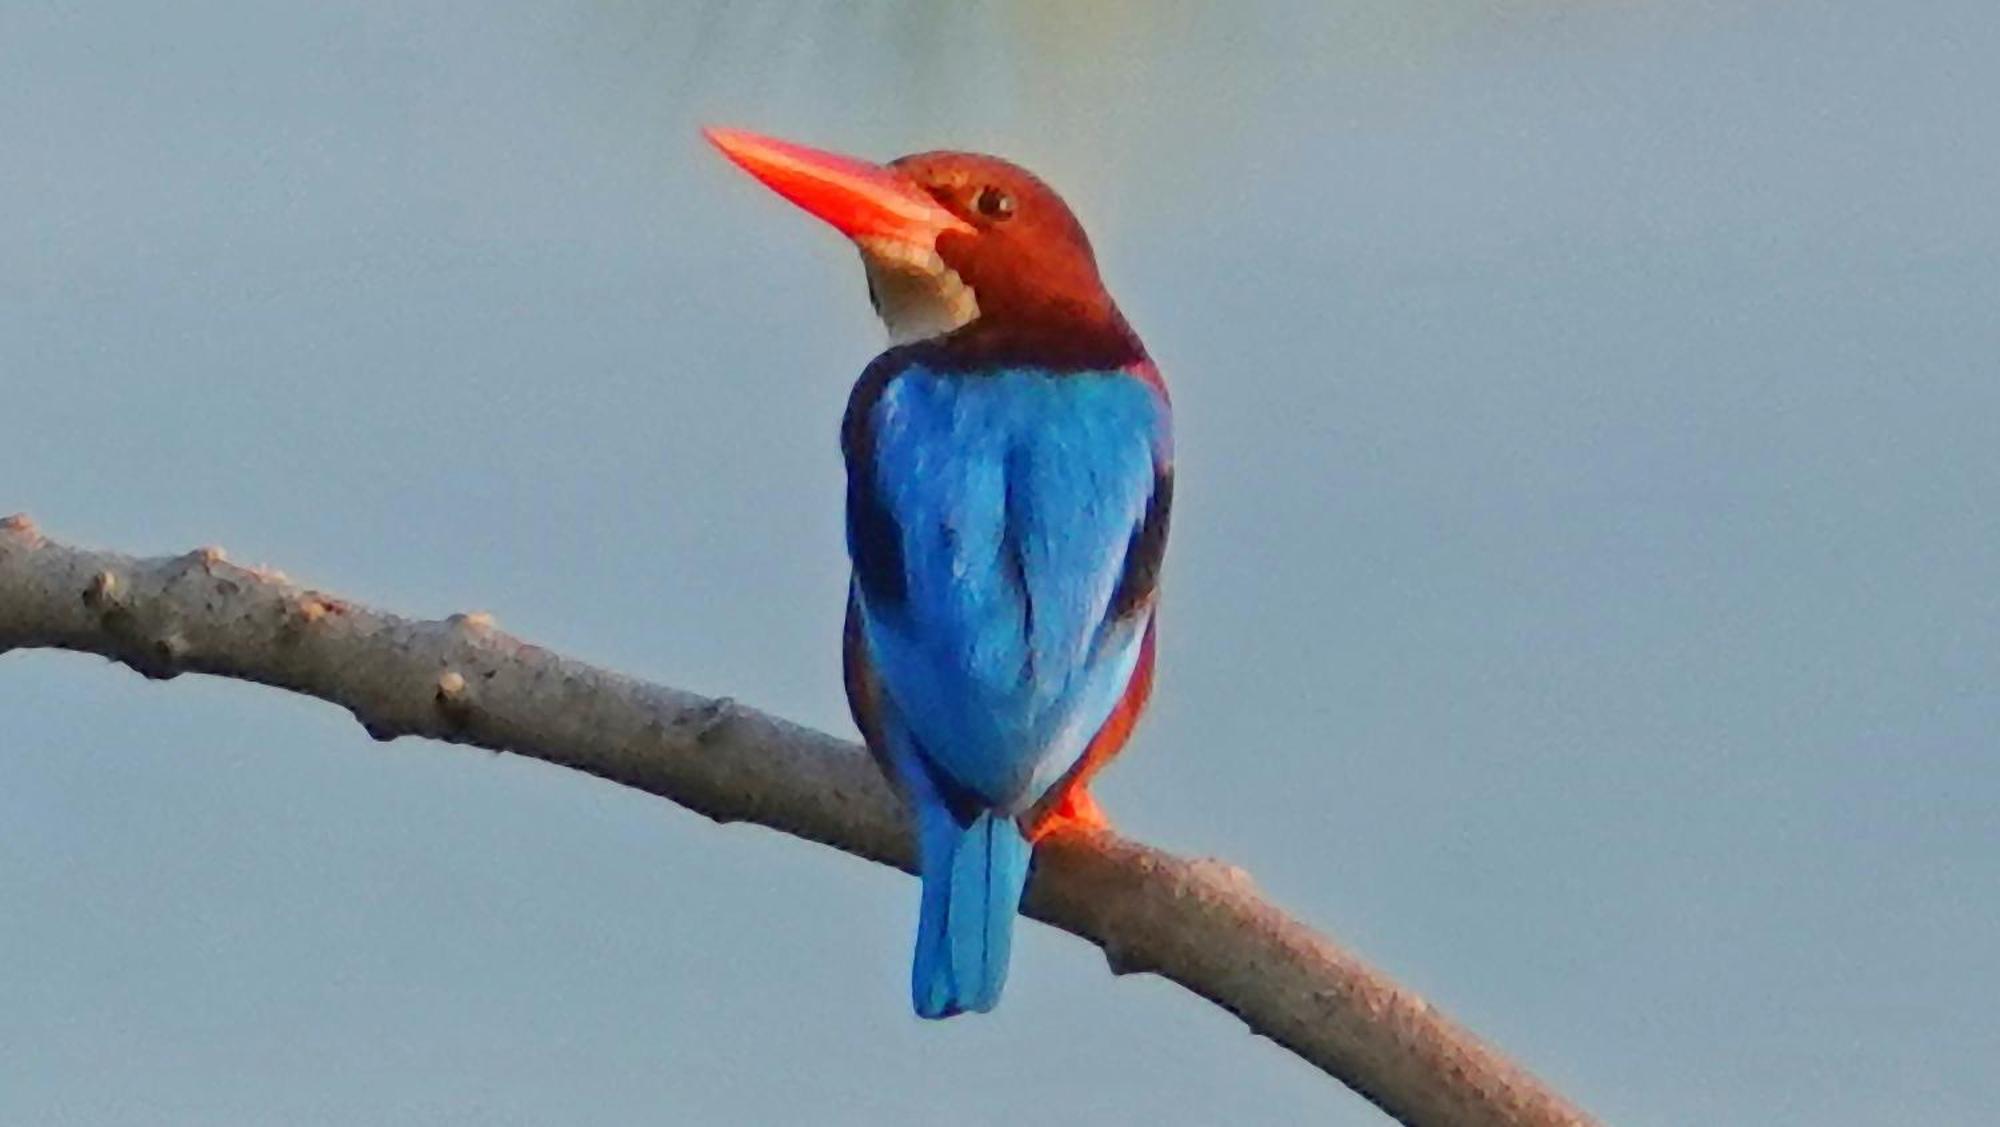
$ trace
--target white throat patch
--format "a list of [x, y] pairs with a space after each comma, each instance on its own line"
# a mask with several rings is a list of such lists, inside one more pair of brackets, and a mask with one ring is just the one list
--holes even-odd
[[980, 314], [974, 290], [931, 249], [914, 247], [906, 242], [872, 238], [856, 240], [866, 269], [871, 298], [894, 346], [943, 335], [973, 321]]

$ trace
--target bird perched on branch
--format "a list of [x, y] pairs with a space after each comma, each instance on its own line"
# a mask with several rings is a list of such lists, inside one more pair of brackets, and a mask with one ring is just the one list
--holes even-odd
[[1105, 825], [1086, 784], [1125, 742], [1152, 689], [1156, 598], [1173, 482], [1169, 398], [1159, 374], [1103, 285], [1085, 232], [1057, 194], [1026, 170], [994, 157], [958, 152], [926, 152], [879, 165], [733, 129], [707, 129], [707, 139], [752, 176], [849, 237], [860, 250], [871, 299], [892, 340], [854, 384], [840, 434], [847, 468], [847, 541], [853, 568], [845, 636], [846, 693], [866, 743], [914, 812], [923, 891], [912, 978], [913, 1006], [926, 1019], [992, 1009], [1006, 980], [1012, 931], [1035, 843], [1049, 833]]

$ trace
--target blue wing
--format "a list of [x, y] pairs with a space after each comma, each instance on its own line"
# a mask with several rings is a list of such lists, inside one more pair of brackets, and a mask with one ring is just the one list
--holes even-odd
[[1135, 532], [1144, 523], [1159, 467], [1170, 458], [1167, 406], [1155, 386], [1126, 371], [1053, 374], [1028, 368], [989, 373], [936, 372], [918, 365], [885, 375], [855, 421], [860, 441], [850, 441], [849, 537], [856, 570], [862, 639], [884, 696], [897, 774], [923, 767], [939, 791], [1012, 816], [1024, 810], [1075, 762], [1115, 706], [1131, 677], [1151, 610], [1111, 614]]

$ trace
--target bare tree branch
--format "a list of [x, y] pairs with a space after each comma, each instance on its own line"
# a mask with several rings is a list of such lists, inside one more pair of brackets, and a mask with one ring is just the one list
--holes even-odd
[[[504, 634], [476, 614], [429, 622], [400, 618], [294, 585], [275, 572], [232, 566], [215, 548], [150, 560], [65, 546], [43, 538], [24, 516], [0, 520], [0, 649], [60, 648], [100, 654], [156, 679], [199, 672], [273, 685], [342, 705], [378, 740], [417, 735], [526, 755], [588, 772], [671, 800], [719, 821], [752, 821], [905, 870], [913, 863], [901, 811], [866, 754], [857, 746], [733, 703], [638, 681], [552, 653]], [[1242, 1018], [1252, 1031], [1281, 1043], [1409, 1125], [1588, 1125], [1590, 1118], [1409, 991], [1259, 897], [1245, 873], [1218, 861], [1180, 858], [1112, 834], [1051, 838], [1041, 848], [1025, 911], [1102, 947], [1112, 971], [1161, 973]]]

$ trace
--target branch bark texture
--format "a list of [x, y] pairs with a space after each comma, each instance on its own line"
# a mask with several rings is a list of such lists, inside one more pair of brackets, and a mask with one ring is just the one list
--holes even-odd
[[[639, 681], [556, 654], [502, 633], [480, 614], [427, 621], [398, 617], [293, 584], [280, 573], [231, 565], [217, 548], [149, 560], [58, 544], [19, 516], [0, 521], [0, 650], [58, 648], [100, 654], [158, 680], [195, 671], [266, 684], [345, 706], [376, 740], [418, 736], [532, 756], [649, 792], [722, 822], [751, 821], [908, 871], [914, 858], [899, 804], [861, 747], [734, 703]], [[1243, 871], [1218, 861], [1181, 858], [1110, 833], [1050, 838], [1042, 845], [1024, 911], [1101, 947], [1113, 973], [1159, 973], [1239, 1016], [1253, 1032], [1282, 1044], [1407, 1124], [1464, 1127], [1590, 1124], [1586, 1114], [1360, 958], [1263, 900]]]

